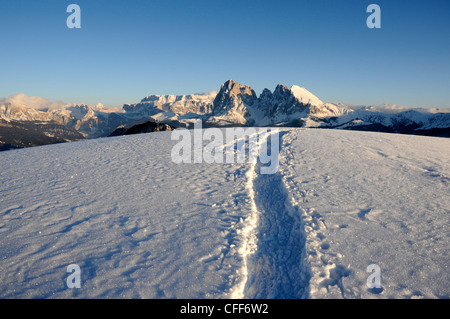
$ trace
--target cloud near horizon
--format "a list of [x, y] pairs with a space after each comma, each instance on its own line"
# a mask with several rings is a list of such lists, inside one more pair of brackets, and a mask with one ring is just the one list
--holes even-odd
[[21, 105], [35, 109], [56, 109], [66, 104], [61, 101], [54, 102], [42, 97], [34, 96], [28, 96], [24, 93], [18, 93], [9, 96], [8, 98], [0, 98], [0, 103], [9, 103], [17, 105]]

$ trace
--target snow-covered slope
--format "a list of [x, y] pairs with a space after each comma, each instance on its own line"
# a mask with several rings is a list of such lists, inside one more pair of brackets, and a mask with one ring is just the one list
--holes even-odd
[[293, 85], [290, 90], [291, 90], [293, 96], [300, 102], [306, 105], [309, 104], [317, 106], [323, 105], [324, 104], [318, 97], [314, 95], [303, 87], [298, 87], [300, 86]]
[[[449, 298], [448, 264], [450, 139], [338, 130], [282, 129], [280, 134], [280, 166], [277, 174], [261, 175], [258, 163], [228, 164], [175, 164], [171, 159], [171, 151], [176, 142], [171, 140], [171, 131], [92, 140], [10, 151], [0, 153], [0, 194], [0, 298], [241, 298]], [[69, 289], [66, 285], [67, 267], [75, 263], [81, 268], [81, 288]], [[367, 288], [367, 266], [377, 264], [381, 270], [381, 289]], [[260, 145], [274, 141], [268, 138], [262, 140]]]

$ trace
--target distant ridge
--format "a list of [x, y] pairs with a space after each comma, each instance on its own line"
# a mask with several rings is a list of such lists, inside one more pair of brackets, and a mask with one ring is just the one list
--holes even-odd
[[[350, 106], [339, 103], [325, 103], [305, 88], [297, 85], [289, 87], [281, 84], [277, 85], [273, 92], [267, 88], [258, 96], [251, 87], [229, 79], [222, 84], [219, 90], [200, 94], [176, 95], [150, 95], [133, 104], [125, 104], [120, 110], [109, 109], [101, 105], [93, 106], [81, 104], [56, 105], [50, 101], [48, 106], [43, 103], [46, 99], [40, 99], [40, 110], [17, 102], [0, 101], [0, 127], [4, 133], [0, 138], [0, 149], [31, 146], [47, 144], [53, 140], [60, 141], [69, 141], [87, 138], [106, 137], [125, 124], [151, 122], [162, 123], [175, 127], [192, 127], [195, 120], [199, 119], [204, 122], [204, 127], [239, 126], [289, 126], [357, 130], [450, 137], [450, 112], [444, 112], [437, 109], [410, 109], [388, 104], [377, 106]], [[12, 120], [17, 131], [21, 127], [20, 134], [14, 139], [7, 132], [12, 130], [11, 125]], [[47, 139], [35, 138], [39, 133], [46, 135]], [[53, 125], [52, 133], [47, 133], [49, 124]], [[22, 129], [34, 125], [32, 130]], [[20, 101], [27, 101], [22, 95]]]

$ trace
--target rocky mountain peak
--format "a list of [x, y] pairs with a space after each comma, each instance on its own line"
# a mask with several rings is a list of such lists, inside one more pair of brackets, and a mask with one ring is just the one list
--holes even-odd
[[242, 85], [235, 81], [230, 79], [225, 82], [222, 86], [214, 101], [214, 103], [218, 102], [222, 103], [227, 100], [233, 96], [238, 96], [245, 103], [251, 105], [257, 98], [255, 91], [251, 87], [246, 85]]
[[245, 115], [247, 111], [247, 107], [252, 105], [256, 102], [258, 98], [255, 92], [251, 87], [246, 85], [242, 85], [237, 82], [233, 80], [228, 80], [222, 85], [220, 90], [216, 96], [213, 103], [213, 113], [216, 115], [222, 115], [230, 111], [237, 112]]

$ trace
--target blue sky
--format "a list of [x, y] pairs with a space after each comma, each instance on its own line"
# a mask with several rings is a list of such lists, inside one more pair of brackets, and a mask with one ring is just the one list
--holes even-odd
[[[226, 0], [173, 1], [131, 0], [127, 1], [111, 0], [0, 1], [0, 98], [21, 92], [31, 96], [39, 96], [58, 101], [121, 106], [125, 103], [133, 103], [150, 94], [186, 94], [217, 90], [224, 81], [231, 79], [252, 86], [258, 95], [265, 87], [273, 90], [278, 83], [303, 86], [324, 101], [366, 105], [388, 103], [412, 107], [450, 107], [450, 0], [409, 1], [399, 0], [314, 0], [300, 1]], [[75, 3], [81, 7], [81, 29], [70, 29], [66, 27], [67, 5]], [[366, 8], [371, 2], [381, 6], [381, 29], [368, 29]]]

